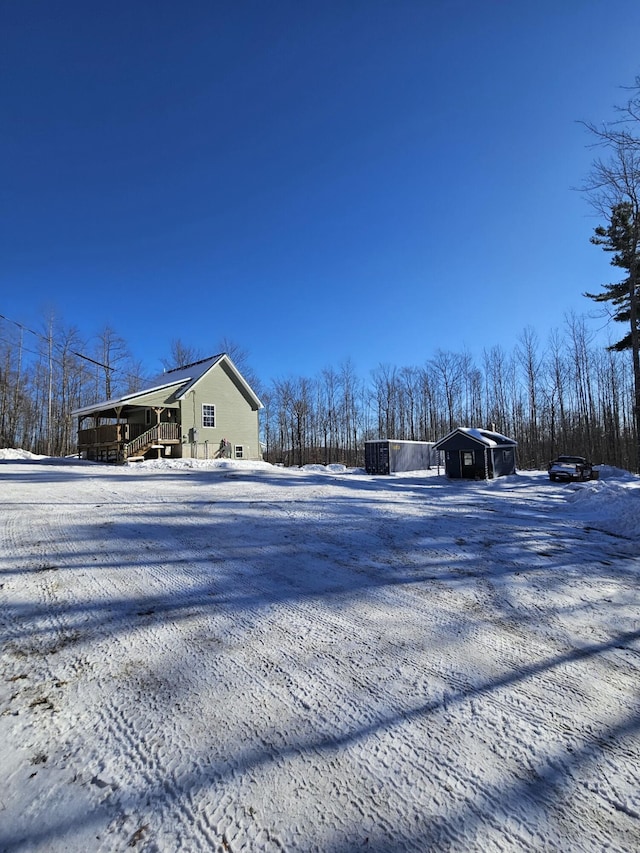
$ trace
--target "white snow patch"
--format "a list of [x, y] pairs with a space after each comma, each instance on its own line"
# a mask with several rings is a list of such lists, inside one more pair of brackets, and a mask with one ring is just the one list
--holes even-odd
[[138, 849], [207, 851], [506, 850], [635, 851], [640, 835], [640, 583], [640, 478], [602, 467], [600, 481], [558, 486], [542, 470], [481, 482], [449, 481], [436, 470], [377, 477], [339, 465], [286, 468], [241, 460], [156, 460], [122, 467], [2, 453], [0, 504], [0, 757], [4, 784], [0, 796], [0, 849], [54, 853]]
[[611, 534], [635, 540], [640, 530], [640, 478], [623, 471], [621, 476], [616, 477], [614, 468], [607, 472], [607, 478], [589, 482], [568, 484], [568, 501], [575, 505], [579, 505], [582, 516], [600, 529]]
[[20, 460], [28, 460], [43, 459], [47, 457], [35, 454], [29, 451], [17, 448], [5, 448], [0, 450], [0, 460], [9, 460], [13, 461]]

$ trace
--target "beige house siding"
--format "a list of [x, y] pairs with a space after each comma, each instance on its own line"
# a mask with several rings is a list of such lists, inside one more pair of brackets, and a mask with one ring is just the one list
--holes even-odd
[[[155, 411], [144, 408], [130, 410], [127, 416], [128, 423], [134, 424], [155, 425], [158, 419]], [[160, 422], [179, 422], [179, 407], [175, 405], [170, 408], [164, 408], [160, 415]], [[161, 404], [151, 404], [159, 406]]]
[[[261, 460], [259, 437], [259, 409], [263, 406], [225, 353], [178, 368], [158, 377], [147, 390], [76, 410], [74, 414], [78, 416], [78, 449], [83, 458], [113, 462], [164, 456], [208, 459], [223, 458]], [[215, 422], [213, 426], [205, 426], [203, 420], [203, 405], [209, 404], [215, 408]]]
[[176, 391], [185, 383], [180, 384], [138, 395], [132, 398], [127, 404], [144, 407], [157, 407], [170, 406], [177, 409], [179, 405], [175, 398]]
[[[223, 362], [200, 379], [181, 401], [183, 442], [182, 455], [188, 458], [213, 458], [218, 454], [222, 438], [230, 444], [231, 458], [235, 458], [236, 448], [241, 446], [243, 450], [243, 459], [261, 459], [259, 440], [258, 410], [242, 385]], [[203, 404], [213, 405], [215, 409], [215, 427], [203, 427]]]

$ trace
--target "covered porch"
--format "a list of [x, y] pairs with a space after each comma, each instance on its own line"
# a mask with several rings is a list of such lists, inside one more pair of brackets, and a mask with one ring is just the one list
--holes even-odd
[[93, 411], [83, 411], [78, 418], [78, 457], [94, 461], [117, 463], [140, 461], [151, 458], [178, 458], [182, 455], [181, 450], [182, 440], [179, 408], [173, 407], [116, 406], [107, 408], [98, 408]]

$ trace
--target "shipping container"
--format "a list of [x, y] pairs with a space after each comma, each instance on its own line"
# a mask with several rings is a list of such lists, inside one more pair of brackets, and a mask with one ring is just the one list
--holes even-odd
[[439, 453], [433, 449], [435, 443], [429, 442], [383, 439], [382, 440], [365, 441], [365, 470], [371, 474], [390, 474], [430, 468], [439, 464]]

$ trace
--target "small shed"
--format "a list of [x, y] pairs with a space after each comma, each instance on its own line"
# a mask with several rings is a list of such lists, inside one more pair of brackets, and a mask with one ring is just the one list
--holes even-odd
[[439, 455], [434, 449], [434, 443], [417, 441], [383, 439], [365, 441], [365, 468], [367, 473], [374, 474], [388, 474], [426, 469], [438, 464]]
[[434, 449], [444, 452], [445, 475], [450, 478], [487, 479], [512, 474], [516, 472], [516, 454], [517, 442], [499, 433], [483, 429], [458, 427], [434, 444]]

